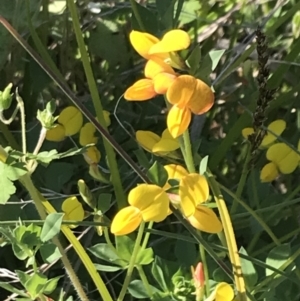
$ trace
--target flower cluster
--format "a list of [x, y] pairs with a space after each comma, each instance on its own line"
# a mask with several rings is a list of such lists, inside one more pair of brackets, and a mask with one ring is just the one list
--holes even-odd
[[162, 222], [170, 213], [169, 205], [170, 203], [181, 211], [185, 217], [196, 229], [210, 233], [219, 233], [222, 229], [222, 224], [212, 209], [208, 208], [203, 204], [208, 200], [209, 194], [209, 187], [205, 177], [195, 173], [190, 174], [181, 166], [172, 164], [165, 166], [168, 174], [168, 180], [172, 179], [179, 181], [178, 193], [168, 193], [168, 189], [171, 187], [168, 182], [163, 188], [152, 184], [143, 184], [139, 185], [130, 191], [128, 198], [129, 205], [118, 212], [114, 218], [111, 225], [111, 232], [116, 235], [125, 235], [132, 232], [137, 229], [141, 222]]
[[[97, 144], [98, 139], [95, 135], [96, 130], [94, 126], [89, 121], [83, 125], [83, 118], [82, 114], [75, 106], [69, 106], [62, 110], [57, 120], [59, 122], [51, 128], [47, 130], [46, 136], [46, 140], [58, 142], [63, 140], [67, 137], [72, 136], [80, 132], [79, 137], [79, 143], [82, 147], [91, 144]], [[84, 153], [84, 157], [87, 163], [91, 166], [96, 164], [100, 162], [101, 155], [99, 151], [96, 146], [89, 146]], [[104, 111], [104, 115], [107, 127], [110, 123], [109, 111]]]
[[[267, 128], [267, 134], [263, 139], [261, 143], [260, 148], [267, 148], [266, 157], [270, 162], [263, 167], [261, 171], [260, 178], [262, 182], [270, 182], [276, 179], [279, 175], [279, 173], [285, 174], [289, 174], [295, 171], [299, 164], [300, 160], [300, 156], [295, 150], [285, 143], [282, 142], [278, 143], [274, 143], [279, 135], [280, 136], [286, 127], [286, 121], [279, 119], [269, 124]], [[254, 133], [253, 128], [246, 128], [241, 132], [245, 138]], [[298, 146], [298, 151], [300, 151], [300, 140]]]
[[147, 60], [144, 71], [145, 78], [139, 80], [125, 91], [124, 98], [129, 101], [143, 101], [148, 100], [159, 94], [165, 95], [168, 102], [172, 106], [168, 114], [167, 121], [167, 126], [172, 137], [177, 139], [188, 127], [191, 120], [192, 113], [199, 115], [207, 112], [213, 106], [214, 100], [214, 95], [210, 87], [202, 81], [190, 75], [178, 75], [173, 68], [182, 69], [182, 64], [180, 59], [174, 52], [188, 48], [190, 44], [190, 39], [187, 33], [181, 30], [171, 30], [164, 35], [161, 40], [152, 35], [143, 32], [133, 31], [130, 34], [130, 41], [135, 50], [143, 57]]

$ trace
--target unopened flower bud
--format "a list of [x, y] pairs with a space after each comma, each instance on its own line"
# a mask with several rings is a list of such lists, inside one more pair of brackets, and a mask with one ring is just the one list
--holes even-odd
[[13, 94], [11, 94], [12, 83], [11, 83], [4, 89], [3, 93], [1, 90], [0, 93], [0, 111], [3, 111], [9, 108], [11, 104], [12, 100], [12, 99]]

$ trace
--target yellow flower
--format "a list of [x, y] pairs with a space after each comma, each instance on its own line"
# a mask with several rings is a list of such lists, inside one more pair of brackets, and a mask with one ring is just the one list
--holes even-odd
[[225, 282], [218, 283], [214, 290], [205, 300], [206, 301], [232, 301], [234, 297], [234, 292], [231, 286]]
[[188, 34], [181, 30], [171, 30], [165, 34], [161, 40], [150, 34], [133, 30], [130, 34], [130, 40], [133, 47], [140, 55], [148, 60], [145, 67], [144, 73], [146, 78], [139, 80], [126, 90], [124, 94], [124, 99], [131, 101], [144, 101], [152, 98], [159, 94], [165, 94], [176, 77], [176, 73], [168, 63], [170, 60], [169, 52], [173, 52], [188, 48], [190, 44], [190, 39]]
[[279, 172], [275, 163], [271, 162], [268, 162], [262, 169], [260, 175], [260, 180], [263, 182], [271, 182], [277, 178], [279, 174]]
[[[260, 147], [264, 148], [269, 146], [278, 138], [276, 136], [279, 136], [280, 136], [285, 129], [286, 127], [286, 122], [283, 120], [279, 119], [272, 122], [268, 125], [267, 129], [271, 131], [271, 132], [268, 131], [266, 135], [263, 139], [261, 143]], [[242, 132], [243, 137], [246, 138], [250, 135], [254, 133], [254, 129], [249, 127], [243, 129]], [[275, 136], [274, 134], [276, 134], [277, 135]]]
[[135, 230], [139, 225], [141, 221], [150, 222], [148, 221], [158, 222], [162, 221], [166, 218], [168, 214], [169, 204], [169, 200], [168, 196], [162, 188], [156, 185], [146, 184], [141, 184], [130, 191], [128, 198], [128, 202], [130, 206], [124, 208], [119, 211], [114, 218], [111, 225], [111, 232], [116, 235], [125, 235]]
[[146, 150], [155, 154], [163, 156], [179, 148], [179, 142], [172, 137], [169, 132], [167, 128], [163, 133], [161, 137], [154, 133], [150, 131], [137, 131], [136, 134], [136, 138], [140, 145]]
[[86, 152], [83, 153], [84, 158], [86, 162], [90, 165], [99, 163], [99, 162], [101, 158], [101, 154], [99, 150], [98, 150], [96, 146], [91, 146], [87, 148]]
[[139, 80], [136, 82], [125, 91], [124, 96], [125, 99], [131, 101], [143, 101], [148, 100], [154, 97], [159, 94], [165, 94], [168, 88], [176, 77], [176, 75], [174, 71], [169, 65], [165, 63], [161, 60], [157, 59], [156, 61], [152, 60], [148, 61], [145, 67], [145, 75], [147, 78]]
[[58, 118], [58, 123], [55, 127], [48, 130], [47, 131], [46, 135], [46, 139], [50, 141], [62, 141], [65, 137], [74, 135], [79, 132], [79, 131], [82, 126], [83, 122], [83, 118], [82, 114], [76, 107], [72, 106], [69, 106], [62, 110]]
[[299, 154], [287, 145], [288, 144], [282, 143], [276, 143], [269, 148], [266, 154], [267, 159], [273, 162], [277, 167], [281, 173], [285, 174], [289, 174], [293, 172], [297, 167], [299, 163], [300, 158]]
[[92, 123], [88, 122], [80, 129], [79, 142], [80, 145], [83, 146], [90, 144], [96, 144], [98, 140], [98, 138], [94, 136], [96, 129]]
[[130, 41], [134, 49], [143, 57], [148, 60], [158, 58], [163, 60], [169, 58], [168, 53], [177, 51], [185, 49], [189, 47], [190, 43], [190, 39], [188, 34], [184, 31], [176, 29], [178, 30], [172, 30], [168, 32], [163, 36], [161, 40], [150, 34], [144, 32], [134, 31], [130, 32]]
[[[62, 210], [65, 214], [63, 219], [66, 220], [71, 220], [82, 221], [84, 218], [84, 211], [82, 205], [78, 200], [77, 197], [73, 196], [73, 197], [66, 198], [62, 204]], [[77, 225], [70, 225], [71, 228], [73, 228], [77, 227]]]
[[179, 192], [181, 208], [182, 211], [185, 216], [188, 217], [194, 214], [196, 207], [200, 204], [207, 201], [209, 194], [209, 187], [206, 178], [203, 176], [195, 173], [191, 173], [186, 176], [182, 177], [179, 184]]
[[79, 132], [79, 131], [82, 126], [83, 122], [83, 118], [82, 114], [77, 108], [73, 106], [69, 106], [62, 110], [63, 111], [59, 114], [58, 123], [59, 123], [64, 127], [65, 131], [65, 136], [70, 136], [74, 135]]
[[[300, 155], [294, 150], [285, 143], [275, 143], [269, 148], [266, 154], [267, 159], [272, 162], [267, 163], [262, 169], [260, 174], [260, 178], [262, 182], [270, 182], [274, 180], [278, 177], [280, 171], [283, 174], [289, 174], [295, 171], [295, 169], [299, 166], [300, 160]], [[298, 143], [298, 152], [300, 149], [300, 140]]]
[[189, 75], [181, 75], [176, 78], [171, 84], [168, 89], [166, 95], [168, 100], [173, 106], [170, 110], [168, 114], [167, 121], [167, 125], [170, 132], [173, 137], [176, 138], [182, 134], [188, 127], [191, 120], [192, 113], [199, 115], [205, 113], [213, 106], [214, 102], [214, 95], [210, 87], [204, 83], [204, 82]]

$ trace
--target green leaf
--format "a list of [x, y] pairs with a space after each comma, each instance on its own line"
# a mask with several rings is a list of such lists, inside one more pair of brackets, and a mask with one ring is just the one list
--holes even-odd
[[156, 0], [156, 5], [159, 17], [160, 22], [161, 22], [166, 30], [174, 28], [173, 27], [173, 21], [174, 7], [176, 0], [166, 0], [162, 1], [160, 0]]
[[[201, 3], [197, 0], [192, 0], [188, 1], [183, 1], [183, 6], [181, 10], [181, 13], [179, 17], [180, 25], [183, 25], [189, 23], [193, 21], [199, 17], [197, 13], [197, 11], [201, 9]], [[178, 8], [181, 4], [181, 2], [179, 0], [177, 6]]]
[[40, 237], [43, 242], [45, 242], [51, 239], [59, 233], [61, 228], [61, 224], [63, 219], [63, 213], [52, 213], [47, 216], [41, 232], [41, 237]]
[[48, 280], [45, 285], [43, 291], [44, 294], [50, 294], [56, 289], [57, 285], [58, 282], [61, 277], [62, 279], [62, 276], [58, 276], [54, 278]]
[[12, 243], [12, 248], [15, 256], [20, 260], [24, 260], [28, 258], [29, 254], [29, 250], [25, 249], [26, 248], [22, 246], [22, 247], [17, 243]]
[[[136, 20], [136, 16], [133, 12], [131, 20], [132, 29], [142, 31], [144, 31], [151, 34], [156, 34], [158, 31], [157, 15], [145, 7], [136, 2], [136, 6], [138, 17], [139, 15], [140, 20]], [[139, 21], [143, 22], [142, 23], [142, 24], [139, 23]], [[145, 28], [141, 28], [141, 25], [144, 27]]]
[[[255, 268], [251, 261], [246, 259], [246, 258], [241, 257], [241, 264], [242, 270], [247, 287], [248, 288], [250, 289], [254, 287], [258, 280], [258, 276]], [[239, 253], [246, 255], [248, 255], [246, 250], [242, 247], [241, 247], [239, 251]]]
[[95, 268], [100, 271], [107, 272], [114, 272], [122, 270], [122, 267], [118, 266], [113, 266], [98, 264], [94, 263]]
[[9, 200], [10, 196], [14, 194], [16, 191], [16, 189], [12, 181], [8, 179], [5, 173], [5, 167], [6, 165], [2, 162], [0, 160], [0, 192], [1, 190], [0, 197], [0, 204], [4, 204]]
[[[291, 251], [291, 249], [290, 244], [284, 244], [277, 246], [270, 251], [268, 255], [266, 260], [266, 264], [278, 269], [287, 261], [290, 255]], [[275, 272], [269, 269], [266, 269], [266, 276], [269, 276]]]
[[[147, 293], [147, 291], [142, 281], [140, 280], [134, 280], [129, 284], [128, 288], [129, 292], [134, 298], [139, 299], [145, 299], [150, 297]], [[155, 287], [151, 285], [149, 285], [152, 292], [152, 293], [156, 293], [160, 291]]]
[[28, 172], [24, 165], [24, 163], [16, 163], [12, 165], [4, 165], [4, 172], [7, 178], [11, 180], [11, 181], [15, 181], [17, 180]]
[[30, 225], [26, 227], [26, 230], [20, 241], [23, 245], [28, 245], [26, 246], [30, 249], [32, 249], [39, 244], [40, 244], [41, 240], [40, 239], [41, 227], [37, 225], [31, 224]]
[[300, 11], [297, 11], [294, 15], [292, 21], [292, 30], [294, 38], [297, 39], [300, 35]]
[[197, 44], [196, 46], [191, 53], [187, 60], [187, 63], [190, 68], [190, 71], [192, 75], [196, 74], [197, 71], [200, 66], [201, 56], [201, 49]]
[[49, 263], [49, 264], [62, 257], [62, 256], [58, 248], [55, 244], [51, 243], [47, 243], [47, 244], [42, 245], [39, 249], [41, 255], [44, 262]]
[[147, 174], [151, 182], [161, 187], [163, 187], [166, 183], [168, 179], [168, 174], [163, 165], [155, 161], [154, 163], [148, 171]]
[[12, 293], [19, 295], [19, 296], [28, 297], [28, 296], [24, 291], [17, 289], [8, 283], [4, 282], [0, 282], [0, 287]]
[[43, 292], [48, 280], [46, 276], [40, 273], [36, 273], [32, 275], [31, 275], [29, 279], [26, 281], [25, 286], [25, 287], [30, 294], [30, 296], [33, 298], [31, 299], [36, 299], [39, 295], [39, 294], [43, 293]]
[[129, 236], [125, 236], [118, 236], [114, 239], [116, 239], [116, 246], [117, 252], [121, 259], [125, 260], [128, 264], [130, 261], [134, 247], [134, 242]]
[[127, 264], [115, 253], [115, 251], [110, 248], [110, 246], [105, 243], [99, 243], [87, 249], [93, 254], [93, 255], [107, 262], [112, 263], [113, 263], [122, 267], [123, 267]]
[[199, 174], [202, 175], [204, 175], [207, 170], [208, 160], [209, 156], [205, 156], [200, 162], [199, 170]]
[[17, 275], [22, 285], [25, 287], [26, 282], [31, 278], [31, 275], [29, 275], [24, 272], [19, 270], [15, 270], [15, 272]]
[[151, 166], [147, 156], [146, 155], [145, 151], [141, 148], [138, 149], [133, 151], [135, 152], [133, 152], [137, 158], [139, 165], [140, 165], [146, 169], [149, 169]]
[[209, 52], [209, 55], [211, 59], [212, 63], [212, 71], [214, 71], [220, 60], [225, 51], [225, 49], [221, 50], [213, 50]]
[[98, 210], [100, 210], [103, 214], [105, 213], [111, 208], [112, 204], [112, 194], [108, 193], [101, 193], [100, 195], [99, 193], [97, 205]]
[[154, 259], [154, 255], [153, 250], [152, 248], [148, 248], [144, 249], [140, 249], [137, 255], [136, 262], [138, 264], [143, 265], [147, 265], [151, 263]]
[[169, 289], [168, 287], [165, 278], [166, 280], [162, 267], [161, 269], [162, 261], [159, 257], [157, 257], [156, 255], [155, 260], [152, 265], [151, 271], [153, 276], [163, 291], [169, 291]]

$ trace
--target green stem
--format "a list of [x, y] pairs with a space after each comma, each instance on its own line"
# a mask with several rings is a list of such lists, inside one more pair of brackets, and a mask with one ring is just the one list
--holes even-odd
[[187, 130], [183, 133], [183, 137], [185, 156], [186, 164], [189, 172], [192, 173], [196, 172], [195, 171], [195, 166], [192, 151], [192, 147], [190, 139], [189, 130]]
[[138, 271], [144, 286], [146, 290], [149, 297], [152, 298], [153, 293], [152, 292], [151, 287], [149, 283], [145, 273], [142, 266], [140, 265], [136, 265], [136, 267]]
[[[142, 245], [142, 249], [146, 249], [150, 236], [151, 233], [149, 232], [151, 231], [147, 232], [146, 233], [144, 237]], [[147, 228], [148, 230], [151, 230], [153, 226], [153, 221], [150, 221]]]
[[131, 7], [133, 12], [133, 14], [135, 17], [139, 26], [142, 31], [146, 32], [146, 29], [144, 25], [141, 17], [138, 11], [137, 4], [135, 0], [130, 0]]
[[[68, 5], [72, 19], [74, 29], [84, 69], [92, 99], [94, 107], [96, 112], [97, 118], [101, 126], [107, 131], [107, 128], [103, 112], [103, 108], [101, 102], [96, 83], [91, 66], [90, 61], [80, 27], [78, 15], [76, 7], [74, 0], [67, 0]], [[109, 168], [111, 172], [112, 178], [112, 183], [114, 187], [114, 191], [116, 195], [117, 204], [119, 209], [126, 206], [126, 199], [122, 184], [118, 167], [114, 150], [108, 142], [103, 138], [103, 142], [108, 161]]]
[[[246, 157], [244, 163], [240, 180], [238, 184], [237, 190], [235, 196], [239, 199], [241, 196], [246, 182], [249, 170], [248, 164], [251, 157], [250, 148], [250, 144], [247, 144], [246, 155]], [[230, 214], [233, 215], [236, 211], [238, 207], [238, 202], [234, 201], [230, 211]]]
[[[210, 292], [209, 275], [208, 266], [206, 258], [206, 254], [204, 246], [201, 243], [200, 245], [200, 251], [201, 261], [203, 265], [204, 274], [205, 284], [205, 288], [206, 296], [209, 296]], [[199, 230], [199, 234], [201, 237], [201, 233]]]
[[242, 272], [240, 258], [238, 254], [238, 250], [232, 224], [229, 213], [222, 194], [220, 190], [219, 186], [214, 177], [208, 169], [207, 173], [206, 173], [209, 184], [214, 196], [218, 208], [226, 239], [229, 255], [230, 260], [232, 265], [235, 283], [237, 289], [238, 295], [238, 301], [247, 301], [247, 297], [246, 292], [245, 283]]
[[26, 154], [27, 152], [26, 135], [26, 129], [25, 112], [24, 103], [21, 97], [19, 96], [18, 91], [17, 89], [16, 92], [16, 100], [17, 100], [20, 111], [21, 119], [21, 126], [22, 144], [22, 150], [23, 154]]
[[5, 147], [8, 145], [12, 147], [12, 148], [16, 150], [20, 150], [20, 147], [15, 138], [11, 132], [8, 128], [4, 123], [0, 122], [0, 131], [3, 135], [6, 140], [6, 145], [3, 144], [2, 146]]
[[135, 266], [137, 256], [140, 249], [140, 245], [142, 238], [145, 226], [145, 224], [146, 223], [142, 222], [139, 227], [138, 234], [136, 238], [134, 247], [131, 258], [129, 264], [126, 274], [124, 282], [120, 293], [118, 297], [117, 301], [122, 301], [124, 298], [131, 279], [132, 273]]
[[[60, 243], [57, 237], [53, 237], [53, 243], [57, 246], [61, 254], [61, 259], [67, 272], [72, 284], [77, 292], [78, 296], [79, 297], [81, 301], [87, 301], [89, 300], [83, 289], [83, 288], [70, 262], [65, 253], [64, 249]], [[29, 175], [27, 174], [20, 178], [21, 182], [27, 190], [32, 198], [35, 204], [37, 210], [41, 218], [41, 219], [45, 220], [47, 216], [43, 205], [40, 199], [40, 198], [39, 194], [34, 185]]]

